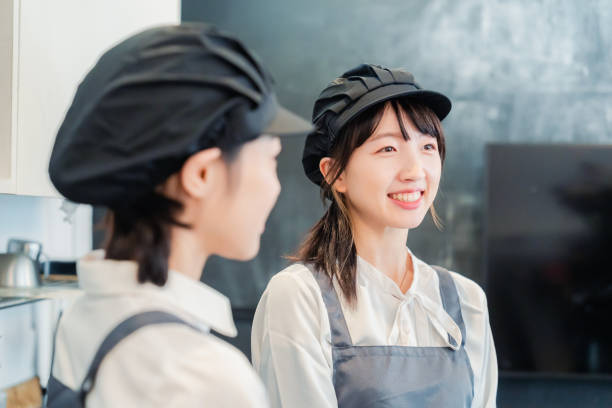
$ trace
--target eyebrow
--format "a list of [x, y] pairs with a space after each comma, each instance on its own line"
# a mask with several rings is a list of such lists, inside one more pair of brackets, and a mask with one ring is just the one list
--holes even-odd
[[380, 133], [373, 136], [368, 140], [370, 141], [374, 141], [381, 138], [388, 137], [401, 137], [403, 140], [403, 136], [401, 132], [383, 132], [385, 133]]
[[[384, 137], [401, 137], [403, 140], [403, 136], [401, 132], [386, 132], [378, 134], [377, 134], [369, 139], [370, 142], [377, 140]], [[428, 133], [420, 133], [419, 131], [419, 136], [423, 136], [435, 138], [436, 137]]]

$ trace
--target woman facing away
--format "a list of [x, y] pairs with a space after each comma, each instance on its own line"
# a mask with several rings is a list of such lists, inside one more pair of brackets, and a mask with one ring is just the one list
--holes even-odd
[[256, 256], [265, 223], [280, 191], [275, 162], [281, 147], [278, 135], [309, 130], [311, 125], [277, 106], [270, 75], [237, 39], [202, 23], [153, 28], [127, 39], [104, 54], [82, 82], [58, 134], [49, 166], [51, 179], [59, 191], [70, 200], [109, 208], [107, 249], [93, 252], [77, 264], [79, 284], [84, 293], [62, 316], [57, 333], [52, 377], [48, 386], [48, 407], [268, 407], [264, 389], [243, 354], [209, 333], [211, 329], [230, 337], [236, 334], [228, 298], [199, 281], [207, 258], [213, 254], [242, 261]]
[[428, 210], [437, 222], [433, 203], [438, 190], [445, 153], [445, 141], [441, 121], [450, 111], [451, 103], [443, 94], [420, 89], [409, 72], [372, 65], [361, 65], [343, 74], [324, 89], [315, 103], [313, 117], [315, 129], [308, 137], [304, 149], [303, 164], [307, 177], [321, 188], [323, 196], [329, 203], [326, 213], [311, 230], [294, 257], [297, 262], [274, 276], [269, 283], [257, 307], [252, 332], [252, 353], [253, 365], [265, 384], [273, 407], [297, 408], [304, 407], [404, 407], [495, 407], [497, 385], [497, 361], [490, 328], [485, 294], [476, 283], [456, 273], [432, 266], [417, 258], [406, 246], [408, 231], [420, 225]]

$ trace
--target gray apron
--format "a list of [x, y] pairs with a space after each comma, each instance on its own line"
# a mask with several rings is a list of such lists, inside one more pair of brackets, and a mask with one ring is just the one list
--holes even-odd
[[312, 272], [321, 289], [322, 296], [328, 312], [331, 332], [333, 367], [333, 380], [339, 408], [355, 408], [359, 407], [382, 408], [471, 407], [473, 396], [473, 373], [464, 347], [466, 335], [458, 296], [454, 282], [448, 271], [439, 267], [434, 267], [439, 277], [441, 297], [444, 309], [461, 330], [461, 346], [455, 350], [449, 347], [366, 346], [353, 346], [337, 294], [329, 278], [322, 272]]

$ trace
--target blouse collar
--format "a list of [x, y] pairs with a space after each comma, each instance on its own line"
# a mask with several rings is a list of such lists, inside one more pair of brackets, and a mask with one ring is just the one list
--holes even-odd
[[156, 296], [184, 312], [198, 322], [200, 326], [211, 328], [223, 335], [230, 337], [236, 336], [237, 332], [233, 319], [230, 302], [228, 298], [211, 287], [176, 271], [170, 270], [166, 284], [161, 287], [149, 282], [141, 284], [137, 279], [138, 264], [133, 261], [124, 261], [104, 259], [104, 250], [96, 250], [87, 255], [77, 263], [77, 272], [79, 280], [79, 285], [86, 293], [94, 295], [108, 295], [138, 293]]

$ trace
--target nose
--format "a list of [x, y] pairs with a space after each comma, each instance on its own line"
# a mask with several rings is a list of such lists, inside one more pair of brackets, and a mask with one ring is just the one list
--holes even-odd
[[409, 142], [407, 147], [401, 157], [402, 163], [401, 169], [399, 175], [400, 181], [414, 181], [426, 178], [421, 156], [415, 143], [411, 143]]

